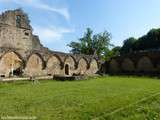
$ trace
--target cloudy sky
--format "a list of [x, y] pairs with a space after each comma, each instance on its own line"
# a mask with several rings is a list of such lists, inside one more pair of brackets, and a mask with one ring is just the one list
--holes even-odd
[[34, 34], [40, 35], [40, 39], [43, 44], [53, 50], [61, 51], [65, 52], [69, 52], [70, 48], [65, 45], [69, 44], [72, 40], [73, 42], [83, 35], [84, 32], [87, 27], [91, 27], [95, 32], [101, 32], [105, 30], [109, 31], [112, 35], [112, 43], [116, 45], [122, 45], [124, 39], [132, 36], [135, 37], [139, 37], [144, 34], [148, 32], [152, 28], [156, 28], [160, 27], [160, 1], [158, 0], [120, 0], [78, 0], [0, 0], [0, 12], [8, 9], [23, 8], [25, 12], [29, 15], [34, 31]]

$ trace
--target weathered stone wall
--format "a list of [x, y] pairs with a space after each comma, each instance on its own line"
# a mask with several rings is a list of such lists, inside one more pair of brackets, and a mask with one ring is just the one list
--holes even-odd
[[69, 56], [65, 58], [64, 63], [64, 71], [65, 73], [63, 74], [69, 75], [73, 75], [75, 73], [76, 65], [76, 60], [71, 56]]
[[34, 76], [55, 75], [89, 75], [96, 74], [99, 70], [100, 66], [100, 62], [99, 61], [96, 57], [92, 56], [84, 55], [68, 54], [60, 52], [52, 51], [42, 46], [38, 37], [38, 36], [32, 34], [32, 27], [30, 26], [30, 22], [27, 15], [22, 11], [22, 10], [19, 9], [15, 10], [10, 10], [5, 12], [0, 15], [0, 76], [6, 76], [4, 77], [15, 76]]
[[[0, 23], [2, 24], [11, 26], [16, 27], [22, 28], [30, 30], [33, 28], [30, 26], [30, 21], [26, 13], [24, 13], [22, 9], [17, 9], [15, 10], [9, 10], [2, 13], [2, 15], [0, 15]], [[17, 20], [18, 16], [20, 18], [19, 21], [17, 21]], [[19, 23], [20, 26], [17, 26], [17, 22]]]
[[119, 65], [117, 61], [113, 59], [110, 61], [109, 68], [109, 72], [112, 73], [118, 73], [119, 71]]
[[47, 74], [52, 75], [57, 75], [62, 74], [61, 69], [62, 67], [61, 66], [62, 62], [61, 64], [61, 59], [54, 55], [50, 57], [47, 62]]
[[[32, 34], [32, 29], [30, 25], [29, 24], [29, 20], [27, 16], [23, 11], [18, 9], [18, 10], [4, 12], [2, 15], [0, 15], [1, 20], [0, 18], [0, 47], [13, 48], [21, 49], [26, 50], [37, 49], [39, 50], [42, 46], [39, 41], [38, 37]], [[18, 15], [20, 20], [19, 22], [19, 26], [16, 25], [16, 18]]]
[[88, 74], [86, 73], [89, 65], [86, 59], [82, 58], [78, 61], [78, 71], [77, 69], [78, 74], [84, 75]]
[[145, 56], [143, 57], [138, 60], [137, 67], [137, 71], [140, 72], [152, 72], [154, 69], [153, 64], [149, 57]]
[[23, 56], [20, 55], [23, 54], [18, 52], [21, 52], [17, 50], [16, 52], [14, 51], [7, 51], [3, 53], [0, 57], [0, 76], [10, 77], [12, 74], [18, 76], [36, 76], [53, 75], [69, 75], [71, 76], [75, 74], [80, 75], [90, 75], [95, 74], [97, 73], [99, 69], [98, 62], [96, 59], [97, 58], [89, 57], [89, 55], [86, 59], [84, 56], [79, 56], [79, 58], [77, 60], [76, 57], [68, 55], [64, 55], [52, 53], [49, 54], [40, 52], [38, 53], [37, 51], [32, 53], [33, 52], [29, 52]]
[[133, 61], [131, 59], [127, 58], [126, 58], [122, 61], [121, 66], [123, 71], [127, 72], [131, 72], [135, 71], [135, 67]]
[[160, 72], [160, 66], [159, 62], [160, 56], [160, 51], [156, 51], [152, 52], [143, 52], [130, 54], [113, 58], [105, 64], [106, 69], [106, 73], [117, 74], [159, 74]]
[[26, 75], [33, 76], [39, 76], [43, 75], [43, 59], [37, 54], [32, 54], [29, 58], [26, 64], [25, 73]]
[[87, 70], [87, 74], [92, 75], [92, 74], [96, 74], [98, 72], [99, 68], [98, 63], [96, 59], [91, 59], [90, 63], [89, 64], [89, 69]]
[[9, 77], [10, 74], [14, 74], [12, 73], [19, 68], [22, 68], [23, 66], [23, 61], [20, 59], [18, 55], [13, 52], [10, 52], [5, 54], [1, 57], [0, 62], [0, 75], [3, 75]]

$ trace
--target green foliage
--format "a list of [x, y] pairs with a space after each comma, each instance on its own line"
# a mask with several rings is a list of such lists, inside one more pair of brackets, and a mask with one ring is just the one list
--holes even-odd
[[121, 54], [125, 54], [133, 52], [142, 51], [156, 50], [160, 49], [160, 29], [153, 29], [151, 30], [145, 35], [141, 37], [136, 40], [135, 38], [130, 38], [124, 41], [124, 43], [121, 50]]
[[108, 120], [147, 120], [160, 119], [160, 96], [156, 96], [143, 102], [137, 104], [129, 107], [123, 110], [116, 112], [108, 117], [108, 114], [120, 108], [125, 107], [138, 101], [155, 93], [160, 92], [160, 84], [159, 80], [155, 80], [151, 78], [137, 77], [119, 77], [121, 76], [113, 77], [108, 76], [106, 77], [101, 77], [99, 78], [81, 81], [66, 81], [62, 82], [58, 81], [42, 81], [38, 84], [32, 84], [31, 82], [23, 81], [16, 82], [10, 83], [0, 83], [0, 116], [33, 116], [37, 117], [37, 120], [89, 120], [97, 118], [101, 120], [107, 119]]
[[71, 52], [75, 54], [79, 54], [94, 55], [98, 56], [99, 58], [103, 58], [103, 57], [108, 49], [110, 48], [108, 47], [113, 46], [110, 43], [111, 35], [106, 31], [105, 31], [102, 33], [97, 34], [93, 35], [93, 31], [89, 28], [87, 28], [87, 30], [83, 37], [79, 39], [78, 38], [78, 42], [71, 42], [68, 46], [72, 48]]
[[109, 60], [110, 58], [120, 56], [120, 53], [121, 47], [117, 46], [115, 47], [110, 50], [109, 49], [107, 53], [106, 51], [105, 60]]
[[137, 51], [142, 50], [147, 50], [156, 49], [160, 48], [160, 29], [154, 29], [150, 30], [147, 34], [148, 35], [145, 35], [139, 38], [136, 44], [135, 45], [135, 49], [133, 50]]
[[120, 51], [122, 53], [120, 54], [124, 54], [131, 53], [133, 51], [133, 47], [135, 43], [137, 40], [135, 38], [131, 37], [131, 38], [126, 39], [124, 42], [122, 47]]

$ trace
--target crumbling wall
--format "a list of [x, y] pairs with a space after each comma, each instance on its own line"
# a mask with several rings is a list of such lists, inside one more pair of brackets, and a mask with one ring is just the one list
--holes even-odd
[[135, 67], [133, 61], [129, 58], [125, 58], [122, 62], [121, 67], [124, 72], [134, 72], [135, 71]]
[[[17, 28], [16, 27], [8, 26], [1, 26], [0, 29], [0, 47], [14, 48], [27, 50], [29, 49], [33, 49], [32, 42], [32, 34], [30, 30], [26, 30]], [[24, 34], [27, 33], [27, 35]]]
[[152, 72], [154, 70], [154, 66], [153, 66], [152, 62], [149, 57], [143, 56], [145, 57], [140, 58], [140, 59], [137, 64], [137, 71], [142, 72]]
[[44, 75], [43, 71], [44, 73], [43, 68], [43, 61], [41, 57], [37, 54], [32, 54], [29, 58], [26, 64], [25, 73], [26, 75], [31, 76], [39, 76]]
[[77, 69], [78, 74], [83, 75], [85, 75], [88, 68], [88, 64], [87, 60], [86, 60], [83, 58], [81, 58], [78, 62], [78, 71]]
[[[76, 62], [74, 58], [70, 56], [67, 56], [64, 61], [64, 67], [63, 71], [64, 69], [64, 74], [67, 75], [73, 75], [75, 72], [76, 66]], [[67, 68], [67, 66], [68, 66], [68, 67]]]
[[69, 54], [60, 52], [52, 51], [47, 48], [43, 47], [43, 46], [40, 42], [39, 37], [35, 35], [34, 36], [32, 32], [32, 28], [30, 25], [30, 21], [26, 13], [24, 13], [22, 9], [18, 9], [14, 10], [9, 10], [5, 12], [0, 15], [0, 75], [3, 75], [8, 76], [12, 73], [14, 72], [17, 76], [23, 75], [28, 76], [32, 76], [53, 75], [57, 74], [62, 75], [67, 75], [82, 74], [80, 75], [89, 74], [96, 74], [99, 69], [97, 59], [94, 59], [93, 56], [84, 55], [78, 54]]
[[[35, 49], [40, 50], [42, 46], [39, 41], [39, 38], [36, 36], [32, 34], [32, 27], [30, 26], [30, 22], [27, 15], [20, 9], [16, 9], [18, 10], [8, 11], [4, 12], [1, 16], [0, 14], [0, 47], [14, 48], [26, 50], [30, 50]], [[18, 23], [16, 22], [19, 21]]]
[[52, 75], [57, 75], [61, 74], [61, 70], [62, 72], [61, 67], [61, 63], [60, 58], [56, 57], [57, 56], [53, 56], [51, 57], [50, 57], [47, 63], [47, 69], [46, 67], [47, 71], [47, 74]]
[[92, 74], [96, 74], [98, 71], [99, 70], [97, 60], [93, 59], [92, 58], [89, 64], [89, 69], [87, 70], [87, 74], [92, 75]]
[[110, 62], [109, 67], [110, 68], [108, 68], [110, 73], [118, 73], [120, 71], [119, 67], [119, 63], [115, 60], [113, 58]]
[[23, 68], [23, 62], [19, 57], [18, 55], [13, 52], [9, 52], [7, 53], [2, 56], [1, 55], [0, 64], [0, 75], [2, 76], [9, 77], [12, 73], [14, 75], [13, 71], [14, 73], [15, 70], [19, 70], [17, 69]]
[[105, 68], [107, 69], [106, 72], [106, 73], [117, 74], [129, 74], [140, 75], [138, 74], [147, 75], [158, 75], [160, 72], [160, 66], [159, 61], [160, 57], [160, 53], [159, 51], [155, 51], [153, 52], [142, 52], [129, 54], [112, 58], [111, 60], [106, 62], [106, 64]]

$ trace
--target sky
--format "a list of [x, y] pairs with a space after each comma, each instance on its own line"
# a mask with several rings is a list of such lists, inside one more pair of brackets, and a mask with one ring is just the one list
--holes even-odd
[[124, 40], [130, 37], [134, 37], [137, 38], [147, 33], [150, 29], [155, 28], [160, 28], [160, 0], [117, 0], [0, 0], [0, 13], [6, 10], [11, 9], [22, 8], [28, 15], [31, 21], [31, 24], [33, 28], [33, 33], [39, 36], [41, 41], [44, 45], [44, 46], [56, 51], [69, 52], [71, 48], [66, 45], [73, 41], [77, 41], [85, 32], [86, 28], [90, 27], [96, 33], [102, 32], [106, 29], [112, 36], [111, 43], [117, 46], [121, 46]]

